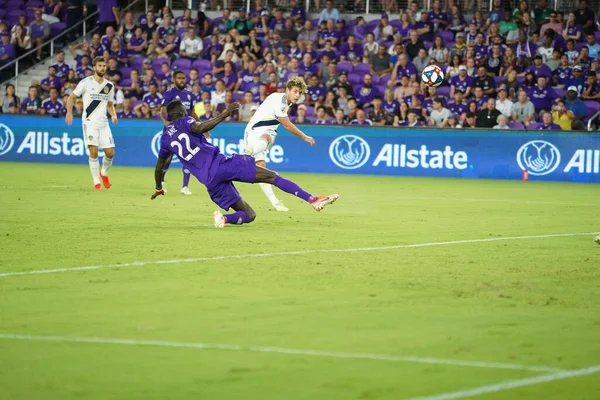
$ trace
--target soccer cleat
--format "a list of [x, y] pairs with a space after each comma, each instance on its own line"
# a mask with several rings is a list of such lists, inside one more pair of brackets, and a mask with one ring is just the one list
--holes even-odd
[[333, 195], [325, 196], [321, 196], [317, 198], [314, 202], [310, 203], [316, 211], [321, 211], [325, 206], [333, 203], [339, 198], [339, 194], [331, 194]]
[[111, 184], [109, 180], [108, 176], [104, 176], [100, 171], [99, 174], [99, 175], [102, 181], [104, 187], [108, 189], [111, 187]]
[[273, 204], [273, 207], [278, 211], [284, 212], [288, 212], [289, 210], [283, 203], [280, 199], [277, 203]]
[[596, 243], [600, 245], [600, 235], [599, 235], [595, 237], [594, 240]]
[[163, 183], [162, 181], [162, 188], [164, 193], [166, 194], [167, 192], [166, 186], [164, 181]]
[[214, 222], [214, 226], [217, 228], [223, 228], [225, 225], [225, 219], [223, 215], [220, 211], [219, 212], [218, 210], [213, 213]]
[[100, 191], [102, 187], [100, 183], [94, 185], [94, 190], [99, 191]]
[[188, 195], [192, 195], [192, 193], [187, 186], [186, 186], [182, 187], [182, 188], [180, 192], [182, 194]]

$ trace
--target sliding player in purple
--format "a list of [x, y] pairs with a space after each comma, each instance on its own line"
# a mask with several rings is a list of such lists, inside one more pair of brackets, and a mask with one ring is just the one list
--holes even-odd
[[[194, 119], [199, 120], [193, 109], [193, 94], [186, 89], [186, 77], [184, 72], [180, 70], [173, 72], [173, 80], [174, 86], [164, 92], [161, 104], [160, 116], [165, 127], [169, 125], [169, 121], [167, 119], [167, 105], [174, 100], [180, 100], [183, 104], [188, 112]], [[180, 193], [187, 195], [191, 195], [193, 193], [188, 188], [190, 177], [190, 171], [183, 167], [183, 181], [182, 188]], [[164, 178], [172, 160], [169, 159], [163, 174], [163, 188], [164, 186]]]
[[265, 183], [273, 185], [285, 192], [305, 200], [318, 212], [338, 199], [338, 194], [316, 197], [305, 191], [293, 182], [280, 176], [275, 172], [255, 164], [255, 159], [248, 155], [234, 155], [227, 157], [220, 153], [219, 148], [209, 143], [204, 134], [229, 117], [231, 113], [240, 107], [240, 103], [233, 103], [222, 113], [210, 120], [199, 122], [187, 115], [187, 110], [181, 101], [175, 100], [168, 104], [167, 113], [172, 123], [164, 129], [158, 158], [155, 168], [156, 192], [151, 196], [152, 200], [164, 193], [162, 182], [163, 170], [170, 156], [177, 155], [185, 168], [189, 170], [201, 183], [205, 185], [212, 200], [225, 211], [231, 208], [236, 212], [224, 215], [218, 210], [213, 213], [215, 227], [222, 228], [227, 224], [241, 224], [253, 222], [257, 214], [248, 203], [244, 201], [233, 184], [234, 181], [249, 183]]

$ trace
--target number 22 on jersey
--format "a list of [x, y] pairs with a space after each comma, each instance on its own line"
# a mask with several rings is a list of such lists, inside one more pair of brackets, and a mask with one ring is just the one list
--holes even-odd
[[[191, 148], [190, 143], [190, 138], [186, 133], [182, 133], [177, 136], [178, 141], [172, 141], [170, 145], [174, 148], [177, 148], [177, 154], [179, 158], [188, 161], [196, 154], [200, 151], [200, 148], [198, 147]], [[180, 142], [184, 142], [185, 148]], [[187, 155], [184, 154], [187, 153]]]

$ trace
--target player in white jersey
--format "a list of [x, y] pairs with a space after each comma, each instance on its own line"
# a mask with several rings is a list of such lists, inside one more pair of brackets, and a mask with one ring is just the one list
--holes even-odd
[[[267, 150], [273, 145], [277, 135], [277, 129], [281, 123], [288, 131], [311, 145], [315, 145], [315, 140], [311, 137], [306, 135], [295, 126], [290, 120], [287, 113], [290, 106], [296, 103], [302, 94], [307, 91], [307, 86], [302, 77], [296, 76], [292, 76], [286, 85], [286, 89], [285, 93], [274, 93], [268, 96], [265, 100], [258, 108], [246, 127], [244, 135], [246, 153], [251, 155], [256, 159], [256, 164], [262, 167], [266, 167], [266, 163], [265, 158]], [[259, 183], [259, 185], [273, 206], [278, 211], [288, 211], [283, 202], [276, 197], [270, 184], [263, 183]]]
[[[68, 125], [72, 125], [73, 117], [72, 110], [75, 97], [83, 97], [84, 109], [82, 117], [82, 125], [84, 140], [89, 151], [89, 163], [95, 190], [101, 190], [101, 181], [105, 188], [109, 189], [111, 185], [108, 176], [108, 172], [112, 164], [114, 153], [114, 140], [108, 123], [107, 112], [109, 113], [114, 124], [118, 122], [114, 105], [115, 90], [113, 84], [104, 78], [106, 70], [106, 63], [103, 57], [96, 57], [93, 61], [94, 75], [83, 79], [68, 98], [66, 108], [67, 112], [65, 120]], [[99, 148], [103, 149], [104, 155], [101, 171], [99, 166], [98, 155]]]

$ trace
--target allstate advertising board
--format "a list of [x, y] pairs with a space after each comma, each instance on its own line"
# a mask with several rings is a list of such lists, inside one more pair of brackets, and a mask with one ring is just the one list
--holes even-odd
[[[600, 182], [600, 135], [580, 133], [547, 133], [489, 130], [433, 130], [425, 128], [410, 129], [369, 127], [301, 126], [304, 131], [315, 138], [316, 144], [313, 148], [281, 127], [275, 144], [269, 152], [268, 160], [270, 168], [283, 172], [337, 173], [348, 174], [480, 178], [495, 179], [521, 179], [523, 169], [528, 169], [530, 180], [588, 182]], [[0, 161], [87, 164], [87, 156], [81, 131], [80, 121], [76, 120], [72, 126], [67, 126], [62, 119], [19, 116], [0, 116]], [[135, 166], [150, 167], [155, 164], [159, 136], [163, 130], [160, 122], [143, 120], [123, 120], [111, 127], [116, 145], [115, 166]], [[245, 124], [221, 124], [212, 131], [211, 141], [219, 146], [226, 155], [244, 151], [243, 135]]]

